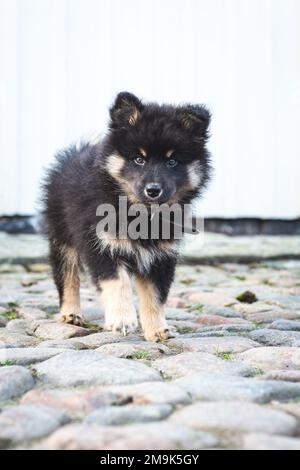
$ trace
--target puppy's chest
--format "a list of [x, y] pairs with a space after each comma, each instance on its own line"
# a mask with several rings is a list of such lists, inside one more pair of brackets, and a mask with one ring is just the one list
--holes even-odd
[[158, 241], [154, 243], [150, 241], [149, 242], [145, 241], [143, 244], [137, 241], [128, 239], [118, 239], [112, 238], [106, 234], [101, 237], [101, 244], [104, 250], [108, 250], [113, 257], [116, 258], [120, 257], [130, 264], [132, 268], [142, 273], [149, 272], [152, 266], [164, 259], [177, 256], [178, 246], [178, 241]]

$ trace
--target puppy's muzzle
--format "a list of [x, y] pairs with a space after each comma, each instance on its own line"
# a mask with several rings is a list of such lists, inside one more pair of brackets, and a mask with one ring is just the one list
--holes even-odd
[[144, 191], [144, 193], [147, 197], [148, 198], [152, 200], [158, 199], [161, 195], [163, 191], [161, 185], [158, 183], [149, 183], [145, 186]]

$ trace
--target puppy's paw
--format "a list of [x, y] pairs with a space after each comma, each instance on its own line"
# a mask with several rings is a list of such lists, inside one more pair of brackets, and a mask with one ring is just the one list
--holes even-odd
[[60, 319], [60, 321], [68, 324], [72, 324], [78, 326], [82, 326], [84, 322], [84, 321], [83, 317], [79, 314], [67, 313], [69, 314], [61, 314]]
[[156, 329], [150, 330], [145, 331], [144, 335], [146, 340], [148, 341], [155, 342], [164, 341], [175, 337], [176, 336], [174, 332], [170, 330], [170, 328], [166, 325], [164, 326]]
[[119, 317], [115, 318], [113, 322], [106, 322], [106, 329], [113, 332], [113, 333], [118, 334], [123, 336], [127, 336], [128, 334], [133, 332], [137, 329], [138, 325], [137, 317], [132, 315], [133, 316], [127, 317]]

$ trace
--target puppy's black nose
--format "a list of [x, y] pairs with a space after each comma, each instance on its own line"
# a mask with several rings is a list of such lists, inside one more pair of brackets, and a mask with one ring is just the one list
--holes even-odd
[[147, 197], [151, 199], [157, 199], [162, 193], [162, 188], [160, 184], [158, 183], [148, 183], [145, 188], [144, 191]]

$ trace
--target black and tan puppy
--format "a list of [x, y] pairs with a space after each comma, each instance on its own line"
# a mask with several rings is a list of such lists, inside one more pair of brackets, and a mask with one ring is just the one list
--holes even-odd
[[118, 95], [110, 111], [109, 132], [102, 142], [74, 147], [59, 153], [55, 164], [48, 172], [44, 186], [44, 215], [50, 246], [50, 256], [54, 278], [59, 294], [62, 321], [79, 325], [82, 321], [79, 290], [79, 272], [81, 262], [86, 265], [100, 293], [104, 304], [106, 328], [116, 332], [129, 333], [137, 328], [137, 318], [131, 288], [131, 278], [135, 277], [140, 304], [140, 319], [146, 340], [156, 341], [170, 337], [170, 332], [164, 316], [164, 306], [173, 279], [176, 262], [178, 242], [170, 235], [169, 239], [157, 238], [120, 238], [107, 231], [97, 231], [99, 205], [113, 205], [118, 215], [120, 196], [127, 196], [129, 205], [142, 202], [145, 206], [176, 203], [182, 206], [188, 203], [200, 193], [207, 183], [210, 171], [209, 156], [206, 146], [210, 114], [203, 105], [172, 106], [168, 105], [144, 104], [132, 94], [124, 92]]

